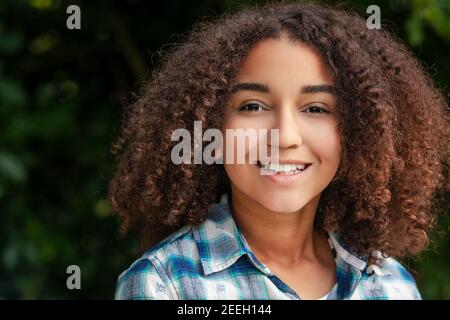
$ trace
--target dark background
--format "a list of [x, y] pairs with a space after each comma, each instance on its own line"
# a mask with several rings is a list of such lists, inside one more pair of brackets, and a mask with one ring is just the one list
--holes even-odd
[[[0, 6], [0, 299], [36, 299], [113, 298], [117, 276], [135, 259], [131, 255], [134, 237], [119, 239], [118, 223], [105, 200], [108, 181], [113, 171], [113, 158], [110, 153], [111, 144], [119, 131], [122, 111], [136, 86], [143, 81], [163, 53], [165, 44], [177, 42], [199, 19], [212, 18], [230, 9], [235, 9], [251, 2], [222, 0], [184, 1], [165, 1], [157, 6], [154, 1], [68, 1], [46, 0], [1, 0]], [[383, 26], [395, 33], [412, 48], [447, 97], [450, 72], [449, 52], [450, 38], [450, 0], [381, 1], [370, 0], [345, 2], [365, 17], [367, 5], [380, 5]], [[441, 217], [439, 230], [432, 235], [433, 241], [429, 249], [416, 259], [407, 259], [404, 263], [421, 274], [415, 278], [424, 299], [450, 299], [450, 248], [448, 238], [449, 218]], [[81, 30], [67, 30], [66, 25], [66, 9], [72, 3], [81, 7]], [[66, 268], [73, 263], [81, 268], [81, 290], [68, 290], [66, 286]]]

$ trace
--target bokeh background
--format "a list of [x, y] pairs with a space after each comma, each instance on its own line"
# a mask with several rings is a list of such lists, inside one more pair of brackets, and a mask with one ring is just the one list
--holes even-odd
[[[145, 78], [163, 53], [165, 44], [177, 42], [198, 20], [217, 16], [225, 11], [261, 1], [200, 0], [196, 1], [171, 0], [160, 3], [142, 0], [112, 1], [0, 0], [0, 295], [0, 299], [112, 299], [117, 277], [133, 260], [132, 248], [136, 241], [133, 235], [123, 239], [119, 237], [118, 222], [105, 200], [108, 181], [113, 171], [113, 158], [110, 152], [112, 142], [119, 132], [122, 110], [131, 98], [131, 93]], [[365, 17], [367, 5], [380, 5], [383, 26], [395, 33], [413, 49], [437, 84], [447, 96], [450, 76], [450, 0], [420, 0], [364, 1], [345, 2]], [[424, 299], [450, 299], [450, 272], [449, 215], [441, 217], [439, 227], [433, 234], [431, 247], [418, 258], [407, 258], [404, 262], [414, 273]], [[81, 268], [81, 290], [68, 290], [66, 286], [66, 268], [73, 263]], [[81, 30], [66, 29], [67, 8], [72, 3], [81, 7]]]

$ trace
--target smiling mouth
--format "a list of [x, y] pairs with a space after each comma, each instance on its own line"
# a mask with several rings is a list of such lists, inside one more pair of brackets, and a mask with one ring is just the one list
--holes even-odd
[[298, 164], [281, 164], [283, 163], [275, 164], [267, 163], [269, 164], [263, 164], [258, 160], [256, 164], [259, 168], [264, 170], [270, 174], [277, 175], [293, 175], [298, 174], [306, 170], [311, 164], [312, 163]]

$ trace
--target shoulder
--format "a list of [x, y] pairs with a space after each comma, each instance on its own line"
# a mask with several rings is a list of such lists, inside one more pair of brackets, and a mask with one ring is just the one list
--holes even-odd
[[172, 283], [173, 277], [172, 271], [177, 269], [170, 266], [182, 263], [186, 259], [185, 255], [180, 255], [181, 251], [187, 251], [182, 248], [188, 248], [192, 251], [194, 241], [191, 234], [191, 228], [186, 226], [173, 233], [159, 243], [149, 249], [138, 259], [132, 263], [130, 267], [120, 274], [117, 283], [115, 295], [115, 299], [124, 300], [133, 300], [154, 299], [158, 300], [169, 299], [177, 299], [177, 294]]
[[377, 276], [381, 279], [381, 283], [384, 293], [388, 299], [395, 300], [421, 300], [422, 298], [417, 286], [416, 281], [412, 274], [399, 261], [392, 257], [389, 257], [383, 260], [383, 267], [378, 270], [379, 275]]
[[136, 261], [125, 271], [120, 275], [117, 284], [115, 295], [115, 299], [122, 300], [162, 299], [170, 299], [170, 293], [165, 282], [164, 282], [163, 278], [153, 264], [149, 259], [141, 258]]

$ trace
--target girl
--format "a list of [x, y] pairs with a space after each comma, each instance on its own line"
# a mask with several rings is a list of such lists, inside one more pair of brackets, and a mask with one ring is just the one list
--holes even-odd
[[[428, 233], [437, 221], [433, 203], [435, 192], [445, 186], [444, 165], [448, 161], [449, 121], [445, 101], [409, 50], [385, 31], [367, 29], [365, 20], [351, 13], [320, 5], [291, 3], [243, 9], [237, 13], [197, 25], [185, 41], [168, 52], [161, 66], [155, 70], [128, 114], [114, 151], [119, 155], [117, 171], [110, 184], [109, 202], [122, 219], [122, 230], [140, 230], [146, 252], [118, 278], [116, 299], [421, 299], [414, 278], [397, 259], [422, 252], [428, 246]], [[201, 121], [203, 128], [278, 130], [278, 157], [268, 162], [259, 159], [241, 164], [175, 164], [171, 159], [172, 133], [181, 127], [193, 132], [194, 121]], [[247, 161], [251, 146], [247, 145], [244, 151]]]

